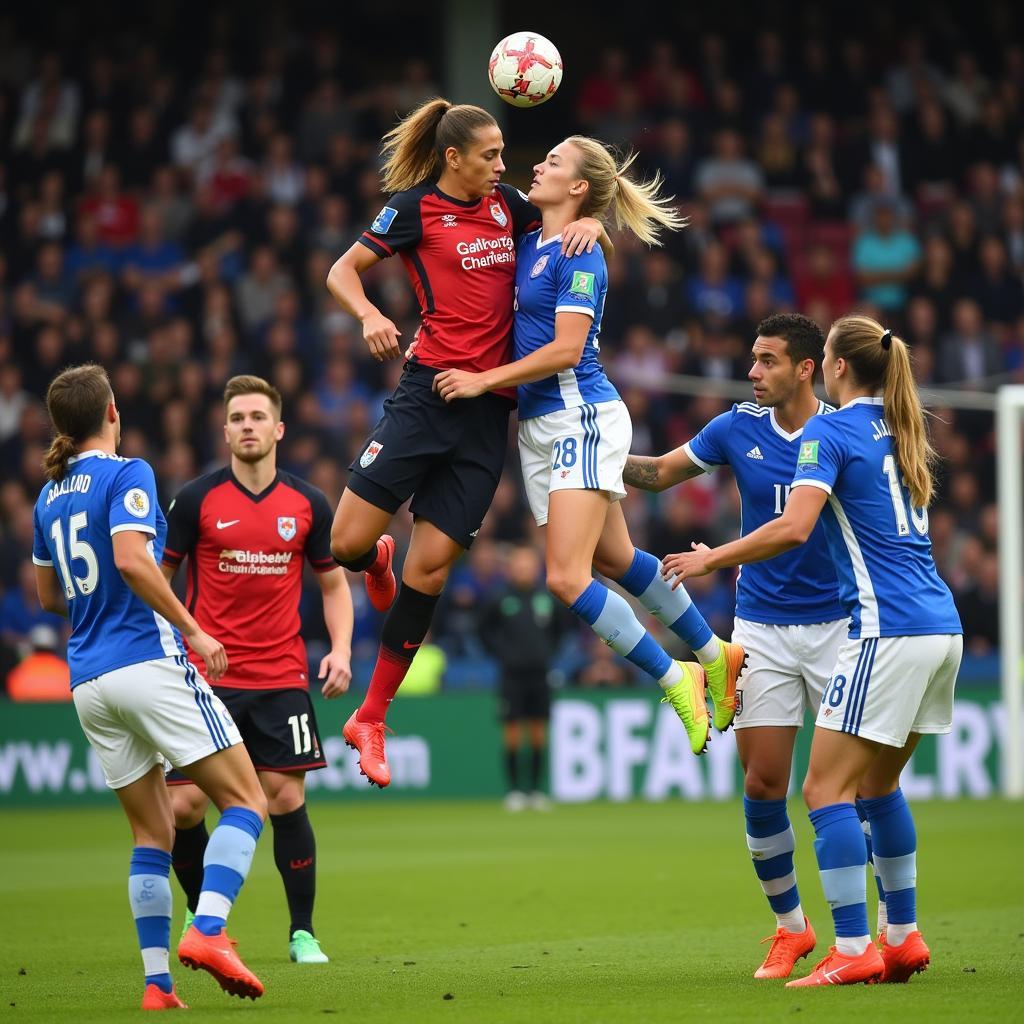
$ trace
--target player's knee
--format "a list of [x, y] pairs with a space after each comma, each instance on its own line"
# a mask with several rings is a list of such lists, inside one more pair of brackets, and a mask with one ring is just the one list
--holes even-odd
[[805, 805], [810, 810], [815, 810], [830, 803], [835, 802], [834, 785], [825, 777], [818, 777], [809, 770], [802, 787], [802, 793]]
[[789, 779], [758, 765], [752, 763], [747, 766], [744, 777], [744, 795], [753, 800], [771, 800], [784, 799], [787, 794]]
[[342, 564], [357, 559], [371, 547], [373, 543], [366, 543], [364, 539], [358, 537], [352, 532], [346, 529], [345, 525], [337, 522], [332, 526], [330, 542], [332, 555], [336, 561]]
[[173, 826], [178, 829], [185, 829], [195, 827], [204, 819], [208, 801], [200, 790], [195, 798], [182, 790], [189, 787], [175, 787], [176, 791], [172, 790], [171, 803], [173, 814]]
[[549, 566], [547, 573], [547, 585], [552, 594], [567, 607], [572, 605], [589, 584], [589, 580], [582, 580], [577, 573], [555, 566]]

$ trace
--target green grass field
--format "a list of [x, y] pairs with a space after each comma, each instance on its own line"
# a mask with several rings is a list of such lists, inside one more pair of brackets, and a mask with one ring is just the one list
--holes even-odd
[[[244, 957], [266, 983], [267, 995], [255, 1005], [226, 997], [209, 977], [173, 964], [178, 987], [197, 1021], [313, 1021], [337, 1016], [360, 1022], [647, 1022], [713, 1018], [718, 1021], [811, 1019], [885, 1021], [1024, 1020], [1024, 885], [1021, 881], [1024, 817], [1019, 805], [996, 802], [918, 805], [921, 923], [933, 952], [933, 967], [907, 984], [795, 992], [751, 978], [773, 924], [745, 853], [739, 805], [639, 804], [574, 806], [512, 816], [492, 804], [403, 804], [385, 799], [372, 806], [314, 805], [319, 845], [318, 933], [333, 962], [326, 966], [298, 968], [287, 961], [285, 905], [267, 836], [230, 923]], [[125, 892], [130, 835], [117, 809], [93, 811], [3, 812], [0, 816], [0, 1017], [27, 1021], [108, 1021], [137, 1016], [142, 974]], [[818, 955], [823, 955], [833, 933], [814, 867], [809, 826], [793, 800], [803, 901], [819, 935]], [[176, 937], [183, 903], [175, 886]]]

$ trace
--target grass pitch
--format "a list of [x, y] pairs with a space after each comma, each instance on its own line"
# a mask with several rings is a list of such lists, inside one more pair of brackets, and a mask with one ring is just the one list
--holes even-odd
[[[267, 985], [267, 995], [256, 1004], [229, 999], [208, 976], [171, 965], [192, 1020], [281, 1022], [344, 1019], [359, 1022], [594, 1022], [830, 1020], [897, 1021], [1021, 1020], [1024, 973], [1024, 891], [1020, 866], [1024, 821], [1021, 806], [996, 801], [918, 804], [920, 917], [934, 965], [905, 986], [862, 986], [797, 993], [750, 977], [766, 948], [757, 944], [774, 926], [748, 860], [739, 804], [632, 804], [559, 807], [550, 813], [510, 815], [491, 803], [404, 804], [384, 796], [373, 805], [311, 804], [319, 845], [317, 932], [333, 962], [300, 968], [287, 962], [287, 917], [268, 832], [229, 925], [244, 957]], [[125, 891], [130, 837], [118, 808], [99, 810], [0, 813], [0, 1019], [30, 1021], [110, 1021], [138, 1018], [142, 971]], [[797, 798], [790, 802], [798, 837], [797, 865], [803, 903], [819, 935], [818, 949], [794, 973], [805, 974], [832, 940], [831, 922], [820, 892], [808, 823]], [[175, 884], [174, 938], [180, 929], [183, 901]]]

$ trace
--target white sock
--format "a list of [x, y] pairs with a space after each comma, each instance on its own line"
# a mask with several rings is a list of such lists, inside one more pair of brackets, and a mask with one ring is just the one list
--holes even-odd
[[837, 937], [835, 943], [836, 947], [839, 952], [852, 957], [860, 956], [867, 949], [871, 942], [870, 936], [866, 935], [855, 937]]
[[782, 928], [791, 933], [803, 933], [806, 929], [805, 917], [800, 903], [792, 910], [782, 914], [776, 914], [777, 922], [777, 926]]
[[901, 945], [910, 934], [917, 930], [917, 922], [903, 924], [888, 924], [886, 928], [886, 941], [889, 945], [896, 946]]
[[722, 647], [721, 642], [717, 636], [712, 635], [712, 638], [702, 647], [694, 651], [696, 657], [703, 666], [714, 662], [720, 655], [722, 651]]
[[659, 686], [665, 689], [677, 684], [683, 679], [684, 671], [678, 662], [673, 660], [669, 669], [658, 681]]
[[887, 915], [887, 907], [884, 899], [878, 901], [877, 912], [877, 929], [878, 933], [884, 933], [888, 924]]

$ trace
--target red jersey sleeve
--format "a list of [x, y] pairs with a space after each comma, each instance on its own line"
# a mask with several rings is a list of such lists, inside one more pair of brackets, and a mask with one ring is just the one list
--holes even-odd
[[205, 489], [200, 484], [200, 480], [188, 483], [171, 502], [166, 512], [167, 532], [161, 564], [176, 569], [186, 556], [193, 552], [198, 541], [199, 533], [200, 510]]
[[422, 186], [392, 195], [369, 227], [359, 238], [359, 242], [383, 259], [403, 251], [415, 248], [422, 240], [422, 224], [420, 201], [425, 191]]
[[313, 569], [319, 573], [327, 572], [339, 567], [331, 552], [330, 540], [333, 515], [325, 495], [318, 489], [310, 487], [308, 497], [310, 501], [312, 517], [311, 528], [306, 540], [305, 555]]
[[500, 182], [497, 187], [507, 204], [512, 216], [512, 235], [517, 240], [524, 234], [537, 228], [541, 223], [541, 213], [529, 200], [525, 194], [513, 186]]

